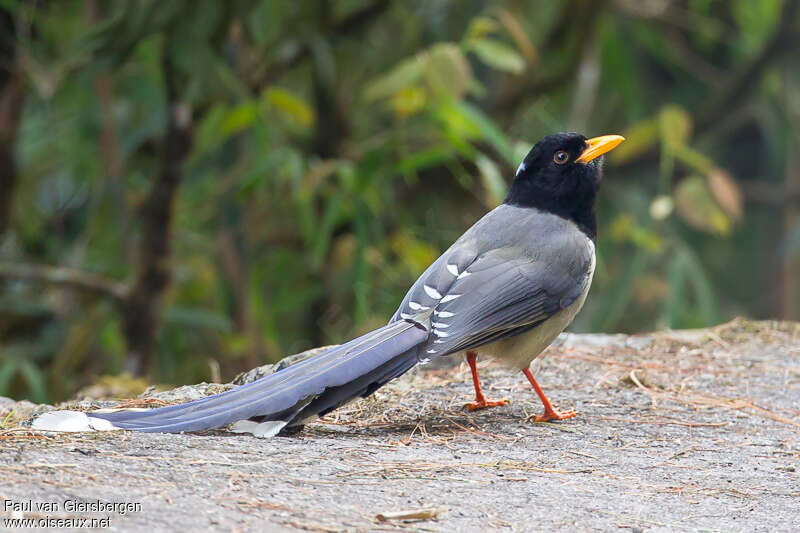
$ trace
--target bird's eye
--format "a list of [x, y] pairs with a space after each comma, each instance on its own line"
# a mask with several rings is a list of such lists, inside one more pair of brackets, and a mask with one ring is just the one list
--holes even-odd
[[553, 160], [556, 164], [562, 165], [569, 161], [569, 154], [563, 150], [559, 150], [554, 153]]

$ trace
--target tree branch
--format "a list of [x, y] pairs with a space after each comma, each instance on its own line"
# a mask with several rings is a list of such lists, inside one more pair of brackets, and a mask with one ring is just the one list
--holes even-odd
[[8, 11], [0, 9], [0, 238], [9, 225], [12, 204], [13, 190], [16, 183], [16, 167], [13, 154], [13, 149], [16, 139], [24, 97], [22, 83], [16, 66], [16, 30], [13, 17]]
[[107, 297], [118, 303], [124, 302], [128, 287], [123, 283], [114, 281], [102, 276], [71, 268], [55, 266], [25, 264], [2, 262], [0, 266], [0, 279], [22, 279], [82, 291], [100, 297]]
[[[98, 101], [101, 114], [101, 123], [99, 135], [100, 152], [106, 177], [106, 185], [110, 193], [114, 208], [114, 213], [119, 230], [118, 248], [120, 256], [130, 262], [130, 219], [128, 206], [125, 200], [122, 181], [123, 173], [123, 157], [118, 134], [114, 118], [114, 79], [108, 71], [100, 71], [94, 79], [94, 88]], [[105, 21], [107, 6], [98, 0], [87, 0], [86, 4], [87, 18], [91, 24], [97, 25]]]
[[176, 68], [171, 57], [170, 39], [167, 39], [163, 47], [162, 69], [165, 86], [168, 122], [163, 144], [161, 171], [154, 181], [141, 210], [142, 232], [138, 248], [138, 262], [137, 275], [123, 309], [123, 327], [128, 344], [129, 353], [126, 370], [139, 375], [149, 370], [162, 310], [162, 296], [170, 281], [171, 231], [175, 199], [183, 176], [182, 166], [190, 151], [192, 142], [191, 121], [191, 111], [180, 99]]

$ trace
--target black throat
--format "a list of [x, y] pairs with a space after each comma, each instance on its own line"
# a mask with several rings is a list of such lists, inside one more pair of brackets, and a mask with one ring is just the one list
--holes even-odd
[[589, 237], [592, 241], [596, 241], [597, 233], [597, 226], [595, 210], [595, 203], [597, 192], [597, 186], [578, 187], [565, 194], [554, 194], [553, 190], [544, 190], [531, 180], [515, 179], [504, 202], [506, 204], [522, 207], [532, 207], [559, 216], [576, 224], [581, 231]]

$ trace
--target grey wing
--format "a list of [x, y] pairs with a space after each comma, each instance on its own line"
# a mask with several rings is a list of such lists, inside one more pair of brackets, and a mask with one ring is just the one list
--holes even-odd
[[431, 336], [420, 352], [427, 355], [444, 355], [481, 346], [531, 329], [573, 303], [586, 289], [591, 280], [593, 265], [593, 246], [590, 240], [573, 241], [572, 246], [552, 255], [544, 254], [532, 259], [524, 251], [512, 248], [495, 249], [478, 257], [466, 270], [462, 271], [431, 310], [430, 321]]
[[430, 318], [435, 308], [441, 304], [446, 295], [457, 281], [467, 276], [465, 272], [468, 267], [473, 264], [478, 256], [475, 246], [471, 243], [461, 244], [457, 243], [430, 265], [409, 290], [390, 322], [405, 319], [412, 319], [430, 331]]
[[[503, 262], [472, 272], [471, 276], [454, 285], [451, 295], [459, 297], [437, 306], [432, 317], [432, 335], [422, 353], [442, 355], [475, 348], [531, 329], [575, 301], [585, 289], [587, 280], [573, 277], [560, 272], [552, 272], [545, 263], [514, 260]], [[475, 267], [484, 266], [478, 262]]]

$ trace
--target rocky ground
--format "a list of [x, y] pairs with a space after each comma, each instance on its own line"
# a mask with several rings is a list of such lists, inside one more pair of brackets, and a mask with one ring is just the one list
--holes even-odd
[[[451, 368], [420, 367], [373, 395], [294, 434], [266, 440], [223, 432], [179, 435], [118, 432], [67, 434], [40, 433], [19, 425], [29, 413], [24, 404], [0, 405], [9, 415], [0, 431], [0, 530], [8, 517], [109, 519], [96, 525], [114, 530], [412, 531], [797, 531], [800, 527], [800, 324], [735, 321], [713, 329], [634, 336], [566, 335], [534, 367], [538, 379], [558, 408], [579, 410], [580, 417], [557, 423], [533, 423], [527, 419], [541, 408], [523, 376], [482, 359], [484, 384], [491, 396], [511, 398], [511, 405], [469, 414], [461, 406], [472, 397], [467, 366]], [[73, 509], [73, 502], [89, 502], [96, 507]]]

